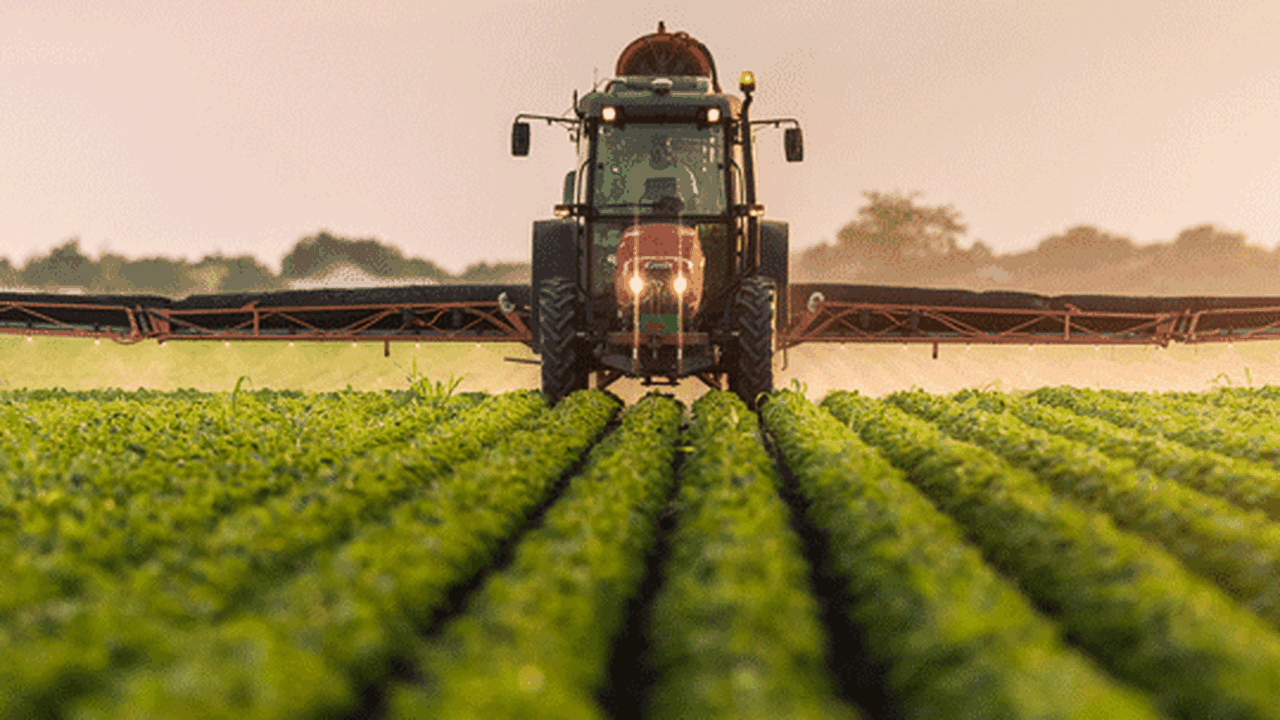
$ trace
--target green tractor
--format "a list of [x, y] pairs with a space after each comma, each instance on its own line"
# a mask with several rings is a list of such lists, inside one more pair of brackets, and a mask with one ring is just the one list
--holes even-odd
[[512, 132], [512, 155], [528, 155], [531, 119], [566, 125], [577, 148], [577, 166], [565, 176], [562, 203], [555, 206], [556, 219], [536, 221], [533, 226], [531, 311], [533, 346], [540, 355], [543, 391], [552, 402], [588, 385], [592, 372], [602, 388], [622, 377], [641, 377], [643, 384], [675, 384], [682, 378], [695, 376], [712, 387], [733, 390], [752, 408], [760, 394], [773, 391], [774, 338], [787, 319], [788, 233], [787, 223], [764, 220], [756, 198], [751, 129], [757, 125], [785, 126], [785, 159], [799, 162], [804, 155], [800, 128], [794, 119], [749, 120], [755, 81], [752, 72], [742, 72], [739, 87], [746, 99], [722, 93], [712, 56], [703, 44], [681, 32], [668, 33], [660, 22], [657, 32], [636, 39], [619, 55], [615, 77], [574, 102], [575, 118], [518, 114]]

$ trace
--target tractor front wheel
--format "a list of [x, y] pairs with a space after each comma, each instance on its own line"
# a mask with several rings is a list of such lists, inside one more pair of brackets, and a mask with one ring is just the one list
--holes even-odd
[[539, 323], [541, 358], [542, 389], [552, 406], [572, 392], [588, 387], [588, 376], [582, 345], [577, 336], [582, 303], [579, 291], [573, 282], [563, 277], [556, 277], [542, 281], [539, 292]]
[[727, 369], [729, 390], [738, 395], [749, 408], [755, 410], [758, 396], [773, 392], [773, 343], [775, 300], [775, 291], [773, 279], [756, 275], [745, 280], [735, 297], [731, 306], [730, 327], [738, 334], [728, 357]]

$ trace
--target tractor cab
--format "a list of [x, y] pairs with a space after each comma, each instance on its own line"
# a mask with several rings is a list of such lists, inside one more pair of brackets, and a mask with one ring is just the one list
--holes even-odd
[[[602, 308], [613, 304], [623, 329], [634, 329], [636, 301], [647, 301], [669, 333], [692, 323], [702, 295], [718, 296], [730, 282], [737, 248], [730, 241], [741, 238], [731, 208], [742, 201], [741, 148], [733, 142], [732, 121], [740, 105], [736, 98], [713, 92], [711, 78], [687, 77], [628, 76], [608, 82], [603, 91], [583, 96], [577, 110], [585, 120], [587, 142], [582, 144], [571, 211], [583, 215], [590, 262], [589, 294]], [[640, 320], [642, 329], [654, 320]]]

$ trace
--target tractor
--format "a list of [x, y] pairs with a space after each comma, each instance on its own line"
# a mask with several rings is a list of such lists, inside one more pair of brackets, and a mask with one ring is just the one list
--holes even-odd
[[784, 126], [785, 158], [793, 163], [803, 160], [802, 130], [794, 119], [751, 120], [750, 112], [756, 85], [753, 72], [743, 72], [738, 82], [743, 98], [722, 92], [713, 57], [704, 45], [683, 32], [668, 33], [660, 22], [657, 31], [634, 40], [619, 55], [614, 75], [580, 98], [574, 93], [574, 118], [518, 114], [512, 127], [511, 154], [527, 157], [530, 147], [530, 119], [565, 125], [577, 150], [576, 166], [565, 175], [562, 202], [554, 206], [555, 219], [534, 221], [532, 235], [531, 330], [534, 350], [540, 357], [542, 390], [552, 402], [588, 385], [594, 372], [598, 388], [624, 377], [640, 378], [643, 384], [676, 384], [681, 378], [696, 377], [712, 387], [733, 391], [753, 408], [759, 395], [773, 391], [774, 336], [785, 329], [788, 274], [788, 225], [765, 218], [756, 196], [752, 127]]

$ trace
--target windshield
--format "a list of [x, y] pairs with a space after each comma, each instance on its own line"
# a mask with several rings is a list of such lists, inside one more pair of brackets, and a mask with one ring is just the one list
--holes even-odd
[[725, 211], [726, 203], [723, 181], [723, 129], [719, 126], [709, 126], [632, 123], [621, 128], [608, 125], [601, 127], [598, 135], [595, 206], [603, 214], [645, 215], [660, 214], [719, 214]]

